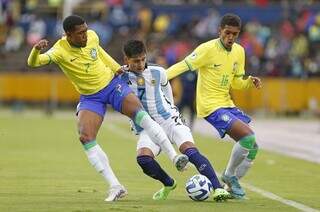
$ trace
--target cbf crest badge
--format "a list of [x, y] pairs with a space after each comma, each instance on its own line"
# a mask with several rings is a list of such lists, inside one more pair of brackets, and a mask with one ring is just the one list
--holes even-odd
[[90, 51], [90, 55], [92, 59], [96, 60], [97, 58], [97, 50], [94, 48], [93, 47]]
[[236, 61], [233, 65], [233, 67], [232, 71], [235, 72], [237, 71], [238, 67], [238, 63]]

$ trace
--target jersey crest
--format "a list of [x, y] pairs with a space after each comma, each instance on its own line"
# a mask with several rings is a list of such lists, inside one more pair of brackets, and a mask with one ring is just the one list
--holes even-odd
[[94, 48], [93, 47], [90, 51], [91, 58], [95, 60], [97, 59], [97, 50]]
[[137, 76], [137, 84], [138, 86], [142, 86], [145, 85], [145, 79], [144, 78], [139, 76], [138, 78]]
[[231, 71], [235, 72], [236, 72], [236, 71], [238, 68], [238, 63], [236, 62], [234, 62], [233, 66], [233, 70]]
[[152, 78], [151, 83], [154, 87], [156, 85], [156, 81], [157, 80], [153, 79]]

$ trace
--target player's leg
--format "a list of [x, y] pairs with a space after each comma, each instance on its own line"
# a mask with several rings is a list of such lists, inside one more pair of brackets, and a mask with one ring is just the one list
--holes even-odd
[[245, 194], [244, 190], [241, 187], [236, 176], [235, 171], [239, 166], [245, 160], [249, 153], [249, 150], [253, 148], [255, 141], [255, 137], [253, 132], [248, 125], [240, 120], [235, 120], [232, 125], [230, 129], [226, 133], [237, 142], [234, 145], [230, 157], [227, 167], [222, 177], [223, 181], [231, 188], [231, 192], [235, 198], [242, 198]]
[[224, 137], [226, 133], [232, 138], [237, 141], [233, 147], [229, 161], [227, 167], [225, 171], [222, 175], [222, 180], [229, 185], [231, 189], [231, 193], [234, 197], [239, 198], [243, 197], [245, 194], [238, 181], [238, 179], [235, 175], [235, 170], [243, 161], [249, 153], [250, 145], [254, 143], [254, 136], [252, 131], [246, 123], [250, 122], [251, 119], [243, 113], [237, 108], [220, 108], [211, 114], [207, 117], [205, 119], [217, 129], [221, 137]]
[[142, 131], [140, 135], [139, 140], [137, 146], [137, 162], [142, 169], [145, 174], [154, 179], [159, 181], [163, 184], [163, 188], [162, 188], [153, 195], [153, 199], [156, 200], [166, 200], [170, 192], [176, 188], [176, 181], [167, 174], [158, 163], [154, 158], [160, 151], [160, 147], [152, 142], [148, 135], [143, 131]]
[[233, 108], [233, 109], [229, 111], [240, 120], [244, 123], [242, 123], [243, 127], [238, 128], [245, 134], [239, 134], [238, 135], [237, 130], [235, 135], [231, 135], [231, 137], [235, 139], [236, 141], [240, 140], [239, 141], [238, 143], [245, 147], [248, 145], [243, 144], [243, 138], [249, 135], [253, 143], [252, 149], [250, 145], [249, 146], [249, 152], [246, 158], [244, 158], [242, 162], [237, 166], [235, 170], [235, 174], [237, 177], [239, 179], [244, 176], [252, 165], [258, 151], [258, 146], [255, 140], [255, 137], [252, 130], [250, 128], [248, 124], [251, 120], [249, 116], [247, 116], [244, 112], [237, 108]]
[[259, 147], [257, 143], [255, 142], [253, 149], [250, 149], [248, 155], [236, 169], [235, 174], [238, 179], [240, 179], [245, 176], [249, 169], [252, 167], [253, 163], [254, 160], [257, 154]]
[[194, 140], [190, 130], [187, 126], [183, 125], [171, 125], [166, 131], [170, 131], [169, 137], [177, 146], [182, 154], [184, 154], [188, 156], [189, 160], [197, 169], [201, 174], [206, 176], [211, 182], [213, 186], [214, 189], [218, 188], [222, 188], [222, 187], [219, 181], [211, 164], [207, 158], [199, 152], [194, 143]]
[[109, 163], [109, 160], [105, 152], [104, 152], [96, 141], [96, 136], [99, 129], [101, 125], [103, 120], [102, 116], [94, 112], [85, 109], [78, 111], [78, 126], [79, 138], [84, 148], [89, 161], [96, 170], [98, 172], [102, 175], [110, 187], [110, 192], [109, 196], [105, 201], [114, 201], [126, 195], [128, 193], [125, 189], [120, 183], [114, 173]]
[[180, 152], [188, 156], [190, 162], [195, 166], [199, 173], [207, 177], [211, 182], [214, 189], [214, 193], [213, 196], [214, 200], [219, 201], [229, 198], [229, 193], [225, 190], [222, 187], [217, 176], [213, 167], [208, 159], [202, 154], [200, 152], [197, 148], [194, 143], [193, 137], [190, 130], [187, 126], [183, 125], [171, 125], [165, 130], [169, 132], [169, 136], [174, 142], [178, 147]]
[[122, 113], [126, 115], [132, 119], [137, 125], [143, 128], [150, 137], [152, 141], [159, 145], [163, 151], [167, 154], [172, 161], [173, 161], [177, 154], [166, 135], [158, 123], [155, 122], [143, 108], [138, 98], [132, 93], [131, 93], [125, 97], [123, 102], [122, 109]]
[[255, 142], [255, 137], [253, 132], [248, 125], [240, 120], [235, 120], [237, 121], [234, 121], [227, 133], [230, 137], [236, 141], [232, 150], [231, 156], [226, 169], [225, 174], [229, 176], [233, 176], [235, 175], [235, 171], [236, 169], [248, 155], [249, 154], [249, 150], [254, 148], [253, 147]]
[[109, 90], [108, 97], [109, 95], [108, 103], [112, 105], [114, 109], [129, 117], [132, 120], [140, 127], [144, 129], [148, 135], [152, 140], [152, 141], [159, 145], [164, 152], [165, 152], [174, 163], [177, 161], [177, 154], [163, 130], [158, 123], [155, 122], [144, 109], [140, 101], [134, 94], [128, 85], [118, 77], [115, 77], [108, 86]]

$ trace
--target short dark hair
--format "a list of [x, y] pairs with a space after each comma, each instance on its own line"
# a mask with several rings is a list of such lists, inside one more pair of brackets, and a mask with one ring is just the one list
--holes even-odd
[[146, 48], [143, 42], [139, 40], [130, 40], [126, 42], [123, 47], [123, 51], [126, 56], [130, 58], [138, 55], [144, 53], [146, 53]]
[[220, 27], [223, 28], [227, 25], [229, 26], [233, 26], [241, 28], [241, 18], [237, 15], [230, 13], [228, 13], [224, 15], [221, 19], [220, 23]]
[[68, 32], [73, 31], [76, 25], [81, 25], [85, 23], [85, 20], [81, 17], [77, 15], [71, 15], [67, 17], [66, 17], [63, 22], [63, 28], [65, 32]]

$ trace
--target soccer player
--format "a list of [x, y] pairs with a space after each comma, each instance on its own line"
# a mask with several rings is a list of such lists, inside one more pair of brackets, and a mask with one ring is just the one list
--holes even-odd
[[[123, 46], [124, 57], [125, 63], [129, 71], [122, 74], [121, 77], [132, 89], [140, 99], [144, 108], [149, 114], [164, 130], [171, 141], [176, 144], [180, 152], [188, 156], [191, 163], [197, 168], [199, 172], [207, 177], [211, 182], [215, 190], [213, 196], [214, 200], [219, 201], [227, 199], [230, 194], [222, 188], [220, 183], [211, 164], [206, 157], [202, 155], [196, 147], [190, 130], [182, 121], [180, 113], [173, 103], [173, 97], [171, 87], [166, 76], [165, 69], [159, 66], [145, 63], [147, 55], [145, 46], [143, 42], [138, 40], [130, 40]], [[162, 149], [160, 146], [152, 142], [152, 138], [145, 131], [135, 124], [133, 124], [133, 128], [139, 136], [137, 147], [137, 161], [145, 174], [161, 182], [165, 186], [153, 195], [153, 200], [165, 200], [171, 191], [176, 188], [177, 182], [167, 174], [161, 167], [154, 158], [159, 154]]]
[[95, 32], [89, 29], [82, 16], [71, 15], [64, 19], [63, 26], [66, 35], [57, 41], [52, 48], [43, 54], [39, 52], [48, 46], [48, 40], [40, 40], [34, 47], [31, 52], [28, 59], [28, 65], [34, 67], [46, 65], [52, 62], [56, 63], [70, 80], [81, 95], [77, 109], [79, 139], [83, 146], [88, 159], [93, 166], [104, 178], [110, 187], [109, 194], [105, 201], [114, 201], [125, 196], [127, 193], [126, 189], [122, 186], [111, 169], [107, 155], [96, 142], [96, 137], [103, 120], [106, 110], [106, 105], [109, 104], [117, 111], [131, 118], [139, 127], [143, 128], [150, 137], [152, 137], [154, 142], [161, 146], [175, 164], [178, 170], [182, 170], [186, 164], [187, 156], [183, 155], [178, 155], [162, 129], [156, 122], [152, 120], [130, 88], [118, 77], [114, 77], [114, 74], [121, 66], [109, 56], [99, 45], [99, 39]]
[[202, 117], [217, 129], [222, 138], [227, 134], [237, 142], [233, 147], [229, 161], [225, 170], [222, 175], [222, 180], [228, 185], [231, 190], [231, 195], [235, 198], [243, 198], [246, 194], [239, 183], [238, 179], [246, 174], [256, 156], [258, 149], [256, 142], [255, 134], [248, 124], [252, 120], [245, 113], [236, 107], [231, 98], [230, 93], [230, 89], [245, 89], [253, 87], [261, 88], [261, 82], [259, 78], [250, 76], [248, 78], [244, 78], [245, 71], [244, 67], [245, 63], [245, 52], [243, 47], [235, 42], [240, 32], [241, 26], [241, 20], [237, 15], [231, 14], [225, 14], [221, 20], [219, 30], [219, 38], [211, 40], [200, 45], [188, 56], [182, 61], [170, 67], [167, 71], [167, 75], [169, 80], [188, 70], [198, 71], [197, 91], [196, 96], [197, 113], [199, 117]]

